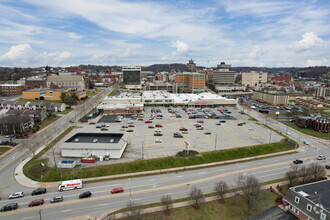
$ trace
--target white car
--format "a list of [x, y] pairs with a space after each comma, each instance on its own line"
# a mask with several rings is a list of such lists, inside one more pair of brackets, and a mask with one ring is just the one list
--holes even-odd
[[254, 128], [250, 127], [248, 130], [254, 131]]
[[160, 139], [155, 139], [155, 143], [162, 143], [162, 140]]
[[291, 133], [289, 132], [284, 133], [287, 135], [291, 135]]
[[135, 122], [131, 120], [130, 120], [126, 122], [128, 123], [126, 124], [133, 124]]
[[9, 196], [9, 199], [12, 199], [24, 197], [24, 192], [16, 192], [12, 194]]
[[120, 131], [125, 131], [127, 129], [125, 128], [120, 128]]
[[156, 129], [155, 132], [161, 132], [161, 129]]
[[317, 160], [325, 160], [327, 158], [323, 155], [319, 155], [317, 158]]

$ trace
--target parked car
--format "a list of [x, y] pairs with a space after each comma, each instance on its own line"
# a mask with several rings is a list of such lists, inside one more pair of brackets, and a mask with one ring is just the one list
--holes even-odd
[[44, 203], [44, 199], [37, 199], [32, 201], [27, 205], [30, 207], [39, 205], [43, 205]]
[[156, 124], [155, 127], [162, 127], [164, 126], [160, 124]]
[[128, 128], [128, 126], [127, 125], [123, 125], [123, 126], [120, 127], [122, 128]]
[[310, 144], [306, 141], [303, 141], [303, 144], [308, 145]]
[[86, 198], [92, 197], [90, 196], [92, 195], [90, 191], [86, 191], [84, 192], [79, 195], [79, 199]]
[[24, 192], [16, 192], [14, 193], [10, 195], [9, 194], [9, 199], [12, 199], [24, 197]]
[[155, 127], [151, 125], [152, 126], [149, 126], [147, 127], [152, 129], [155, 128]]
[[155, 135], [153, 136], [163, 136], [163, 134], [158, 132], [153, 134]]
[[98, 129], [103, 128], [99, 125], [95, 127]]
[[188, 131], [182, 131], [182, 134], [188, 134]]
[[62, 202], [63, 200], [63, 196], [57, 196], [53, 198], [49, 201], [52, 203]]
[[182, 127], [178, 130], [183, 131], [187, 131], [189, 130], [183, 127]]
[[139, 121], [143, 121], [143, 118], [138, 118]]
[[330, 165], [326, 165], [325, 167], [326, 169], [330, 169]]
[[178, 133], [180, 132], [176, 132], [172, 135], [176, 138], [183, 138], [182, 134]]
[[129, 124], [128, 127], [135, 127], [135, 125], [131, 124]]
[[112, 194], [117, 193], [124, 192], [124, 189], [122, 187], [118, 187], [111, 190], [111, 192]]
[[254, 128], [250, 127], [248, 130], [254, 131]]
[[197, 127], [197, 130], [204, 130], [204, 127]]
[[206, 132], [203, 134], [207, 135], [211, 135], [211, 132]]
[[46, 188], [39, 188], [37, 189], [32, 192], [32, 196], [35, 195], [43, 194], [47, 192]]
[[134, 130], [133, 129], [130, 129], [126, 130], [126, 132], [134, 132]]
[[200, 123], [204, 123], [204, 121], [203, 120], [199, 120], [196, 122]]
[[160, 139], [155, 139], [155, 143], [162, 143], [162, 140]]
[[3, 212], [12, 210], [16, 210], [18, 208], [18, 204], [16, 203], [12, 203], [8, 204], [2, 207], [0, 211]]
[[144, 122], [146, 123], [152, 123], [152, 121], [151, 120], [147, 120], [147, 121]]
[[297, 159], [292, 162], [295, 164], [302, 164], [304, 162], [302, 160], [298, 159]]
[[325, 160], [327, 158], [323, 155], [319, 155], [317, 158], [317, 160]]
[[222, 124], [220, 123], [216, 123], [217, 126], [218, 124], [218, 126]]
[[222, 123], [226, 123], [226, 120], [221, 120], [218, 122]]
[[133, 124], [135, 122], [131, 120], [130, 120], [126, 122], [128, 123], [126, 124]]
[[120, 131], [125, 131], [127, 129], [124, 128], [120, 128]]
[[93, 122], [89, 122], [89, 124], [92, 124], [93, 125], [97, 123]]
[[105, 127], [101, 128], [101, 131], [108, 131], [109, 129]]
[[155, 132], [161, 132], [161, 129], [156, 129]]

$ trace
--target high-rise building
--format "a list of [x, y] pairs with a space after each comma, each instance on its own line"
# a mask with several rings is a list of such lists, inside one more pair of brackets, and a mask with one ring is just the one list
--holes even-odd
[[243, 72], [242, 75], [242, 84], [245, 86], [254, 86], [262, 84], [267, 82], [267, 72], [258, 72], [253, 71], [249, 72]]
[[205, 74], [201, 73], [196, 73], [184, 72], [176, 75], [176, 80], [178, 92], [195, 93], [204, 92], [205, 90]]
[[226, 62], [221, 62], [221, 64], [217, 66], [217, 70], [214, 71], [213, 76], [213, 80], [215, 84], [234, 84], [235, 82], [235, 71], [232, 71], [231, 69], [231, 65], [228, 65], [224, 63]]
[[187, 71], [190, 72], [196, 72], [196, 65], [193, 60], [192, 58], [190, 61], [189, 59], [189, 62], [187, 64]]
[[128, 65], [130, 66], [122, 67], [123, 78], [123, 82], [126, 88], [133, 89], [141, 89], [141, 68], [140, 66]]

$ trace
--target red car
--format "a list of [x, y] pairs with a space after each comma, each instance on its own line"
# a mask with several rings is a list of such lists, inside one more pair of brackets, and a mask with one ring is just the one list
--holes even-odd
[[183, 127], [182, 127], [178, 130], [183, 131], [187, 131], [189, 130]]
[[137, 120], [142, 121], [143, 121], [143, 118], [140, 118]]
[[91, 122], [88, 124], [95, 124], [95, 122]]
[[29, 203], [29, 207], [40, 205], [43, 205], [44, 203], [44, 199], [38, 199], [34, 200]]
[[326, 167], [325, 165], [326, 169], [330, 169], [330, 165], [326, 165]]
[[164, 127], [160, 124], [156, 124], [155, 127]]
[[129, 125], [127, 126], [129, 127], [134, 127], [136, 126], [131, 124]]
[[147, 120], [147, 121], [144, 122], [146, 123], [152, 123], [152, 121], [151, 120]]
[[112, 194], [117, 193], [124, 192], [124, 189], [121, 187], [117, 187], [119, 188], [115, 188], [111, 190], [111, 192]]
[[201, 127], [201, 125], [197, 125], [194, 127], [198, 128], [196, 127]]

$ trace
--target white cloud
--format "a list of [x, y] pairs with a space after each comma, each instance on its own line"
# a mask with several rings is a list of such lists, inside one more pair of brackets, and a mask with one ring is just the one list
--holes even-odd
[[75, 39], [80, 39], [83, 37], [73, 32], [69, 32], [68, 35], [70, 38]]
[[264, 54], [264, 52], [260, 46], [258, 45], [254, 47], [250, 54], [250, 57], [253, 58], [258, 58]]
[[311, 66], [325, 66], [330, 65], [330, 62], [326, 59], [325, 58], [321, 60], [313, 59], [307, 60], [306, 65], [304, 65], [308, 67]]
[[133, 55], [136, 54], [136, 51], [131, 49], [132, 48], [126, 48], [125, 52], [120, 56], [123, 57], [128, 57]]
[[67, 51], [59, 52], [41, 52], [41, 53], [34, 50], [32, 48], [29, 44], [18, 44], [20, 45], [12, 46], [10, 49], [7, 53], [2, 56], [0, 56], [0, 60], [3, 64], [1, 65], [14, 66], [37, 66], [50, 64], [51, 65], [60, 65], [71, 57], [71, 53]]
[[323, 40], [317, 36], [314, 32], [307, 32], [302, 35], [302, 40], [301, 40], [297, 42], [293, 43], [291, 47], [297, 52], [300, 52], [309, 50], [319, 46], [323, 44]]
[[185, 55], [187, 54], [189, 47], [188, 49], [188, 45], [184, 42], [178, 41], [176, 41], [176, 45], [177, 49], [176, 53], [180, 55]]

